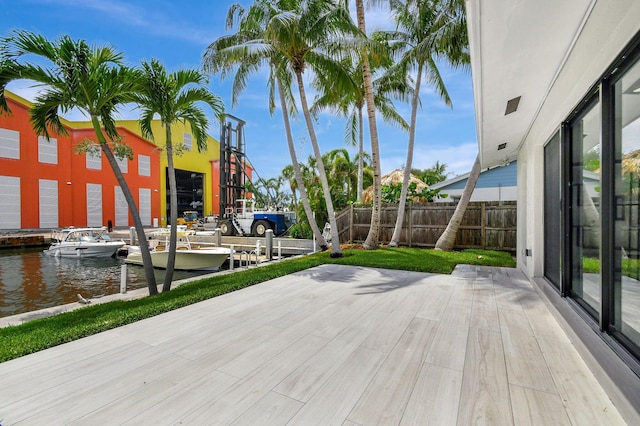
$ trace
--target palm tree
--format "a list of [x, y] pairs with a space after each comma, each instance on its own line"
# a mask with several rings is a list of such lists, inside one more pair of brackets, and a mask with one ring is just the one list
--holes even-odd
[[[314, 81], [314, 85], [320, 93], [316, 98], [310, 111], [316, 116], [320, 110], [330, 109], [347, 118], [345, 137], [345, 143], [358, 147], [358, 169], [356, 193], [358, 203], [362, 202], [364, 164], [363, 159], [363, 140], [364, 136], [363, 111], [366, 102], [365, 97], [362, 62], [359, 58], [355, 65], [347, 58], [344, 65], [350, 75], [352, 83], [347, 91], [337, 91], [332, 78], [327, 75], [318, 75]], [[408, 74], [399, 68], [395, 68], [400, 71], [392, 75], [385, 75], [373, 81], [374, 97], [376, 108], [382, 115], [385, 121], [408, 131], [409, 126], [397, 111], [393, 103], [393, 99], [405, 101], [412, 92], [411, 82]], [[373, 64], [376, 69], [392, 66], [392, 58], [387, 55], [378, 55], [376, 60]]]
[[479, 153], [474, 163], [461, 197], [451, 218], [445, 230], [438, 239], [435, 246], [435, 250], [451, 251], [455, 244], [456, 235], [465, 212], [470, 200], [471, 195], [475, 187], [481, 171], [480, 164]]
[[[77, 107], [90, 118], [99, 145], [115, 175], [128, 205], [135, 227], [138, 241], [145, 242], [146, 236], [134, 198], [116, 160], [116, 156], [132, 158], [131, 148], [122, 143], [113, 116], [119, 106], [132, 101], [132, 94], [136, 92], [139, 82], [139, 72], [122, 65], [123, 55], [109, 47], [91, 47], [83, 40], [72, 40], [67, 34], [52, 42], [40, 35], [24, 30], [17, 30], [0, 41], [0, 110], [8, 111], [4, 91], [9, 82], [18, 79], [29, 79], [44, 86], [30, 110], [31, 122], [36, 132], [49, 137], [51, 131], [60, 134], [68, 134], [58, 115]], [[140, 244], [145, 274], [150, 296], [158, 293], [149, 249], [146, 244]], [[49, 64], [44, 68], [39, 62], [22, 61], [25, 55], [34, 55]]]
[[269, 110], [272, 115], [275, 110], [275, 92], [278, 92], [289, 152], [300, 197], [308, 222], [319, 245], [323, 250], [328, 247], [312, 213], [296, 154], [288, 115], [296, 113], [295, 105], [291, 91], [291, 76], [286, 67], [285, 57], [282, 52], [272, 47], [265, 39], [265, 32], [272, 18], [280, 13], [282, 6], [287, 10], [296, 4], [299, 0], [271, 2], [266, 0], [257, 0], [248, 10], [236, 3], [229, 8], [226, 23], [227, 29], [233, 29], [237, 20], [238, 31], [234, 34], [221, 37], [209, 45], [203, 56], [203, 68], [210, 73], [220, 73], [222, 78], [235, 71], [232, 95], [233, 105], [237, 103], [237, 98], [246, 87], [246, 82], [250, 74], [259, 70], [265, 63], [269, 68]]
[[203, 74], [195, 70], [179, 70], [169, 74], [159, 61], [152, 58], [151, 62], [142, 62], [142, 75], [140, 87], [135, 94], [135, 101], [142, 110], [140, 124], [143, 136], [153, 140], [152, 122], [157, 114], [165, 133], [165, 149], [167, 157], [170, 198], [170, 240], [163, 292], [171, 289], [177, 243], [177, 188], [173, 157], [175, 152], [172, 136], [172, 126], [177, 122], [188, 123], [199, 151], [205, 150], [207, 146], [207, 130], [209, 122], [203, 110], [195, 102], [202, 102], [210, 106], [220, 121], [224, 115], [224, 106], [220, 98], [211, 93], [205, 86], [206, 80]]
[[402, 186], [396, 222], [392, 238], [389, 245], [393, 247], [399, 244], [403, 222], [413, 155], [416, 127], [416, 120], [421, 82], [424, 73], [431, 84], [444, 102], [450, 106], [451, 101], [436, 63], [437, 59], [444, 59], [454, 66], [459, 66], [468, 63], [468, 52], [466, 46], [462, 46], [458, 49], [452, 49], [446, 38], [452, 37], [452, 32], [445, 28], [449, 25], [458, 25], [456, 20], [449, 21], [442, 17], [448, 16], [442, 11], [450, 6], [442, 0], [414, 0], [396, 6], [395, 17], [398, 29], [392, 32], [385, 33], [386, 38], [390, 44], [393, 51], [398, 50], [402, 52], [399, 65], [405, 67], [413, 67], [417, 70], [415, 88], [412, 103], [408, 147]]
[[273, 17], [265, 30], [265, 39], [269, 46], [280, 53], [296, 77], [301, 105], [318, 168], [320, 180], [324, 194], [331, 231], [332, 246], [331, 257], [342, 257], [333, 203], [330, 194], [330, 190], [307, 99], [303, 76], [306, 69], [310, 69], [317, 75], [331, 75], [338, 90], [346, 89], [350, 83], [349, 77], [339, 62], [334, 59], [334, 53], [344, 47], [342, 42], [345, 35], [358, 36], [357, 28], [352, 23], [347, 9], [344, 4], [337, 4], [332, 1], [315, 0], [311, 1], [292, 2], [295, 9], [285, 10]]
[[447, 164], [436, 161], [432, 167], [421, 170], [422, 169], [414, 169], [410, 172], [421, 180], [426, 184], [430, 186], [440, 182], [444, 181], [450, 173], [446, 172]]
[[286, 165], [281, 172], [282, 177], [289, 183], [289, 188], [291, 192], [292, 201], [294, 210], [297, 211], [298, 205], [297, 197], [296, 193], [297, 189], [297, 182], [295, 178], [295, 173], [294, 169], [292, 165]]
[[[381, 177], [380, 154], [377, 127], [375, 112], [375, 105], [371, 72], [371, 68], [369, 62], [369, 53], [364, 45], [360, 52], [362, 63], [363, 76], [368, 119], [371, 144], [371, 150], [373, 170], [373, 200], [371, 222], [370, 229], [363, 245], [365, 249], [377, 249], [379, 242], [381, 201]], [[364, 6], [364, 0], [355, 0], [356, 8], [358, 27], [362, 34], [366, 35], [366, 30]]]

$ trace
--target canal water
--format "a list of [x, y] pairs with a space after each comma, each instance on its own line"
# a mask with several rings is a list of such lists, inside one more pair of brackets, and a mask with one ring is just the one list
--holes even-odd
[[[78, 301], [78, 293], [88, 299], [120, 292], [121, 266], [125, 262], [123, 257], [101, 259], [93, 258], [59, 258], [45, 255], [42, 248], [14, 250], [0, 250], [0, 317], [8, 316]], [[143, 267], [127, 264], [128, 290], [147, 287]], [[211, 272], [175, 271], [172, 279], [179, 280]], [[162, 284], [165, 270], [155, 270], [157, 284]]]

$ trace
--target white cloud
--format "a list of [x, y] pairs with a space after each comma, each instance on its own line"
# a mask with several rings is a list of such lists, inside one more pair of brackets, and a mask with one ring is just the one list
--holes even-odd
[[152, 8], [125, 1], [117, 0], [106, 1], [102, 0], [36, 0], [35, 2], [60, 8], [65, 6], [76, 10], [89, 10], [96, 14], [94, 18], [113, 22], [119, 26], [138, 27], [148, 34], [161, 37], [178, 39], [200, 44], [208, 44], [220, 35], [220, 31], [195, 28], [193, 23], [179, 15], [168, 13], [166, 8], [161, 3]]

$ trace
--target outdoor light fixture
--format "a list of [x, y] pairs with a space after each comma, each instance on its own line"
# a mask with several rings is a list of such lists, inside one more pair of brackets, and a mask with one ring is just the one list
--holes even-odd
[[520, 100], [522, 96], [517, 97], [509, 100], [506, 107], [505, 114], [506, 115], [510, 114], [516, 111], [519, 105]]

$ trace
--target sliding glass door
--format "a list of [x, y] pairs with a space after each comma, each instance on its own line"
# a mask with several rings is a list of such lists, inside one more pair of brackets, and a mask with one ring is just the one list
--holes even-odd
[[636, 61], [615, 81], [613, 93], [613, 122], [615, 151], [614, 182], [615, 186], [614, 233], [615, 237], [614, 250], [613, 317], [610, 322], [613, 329], [622, 334], [623, 338], [631, 341], [635, 347], [640, 346], [640, 162], [640, 61]]
[[601, 289], [600, 256], [601, 231], [600, 226], [600, 182], [601, 122], [600, 104], [598, 98], [596, 95], [569, 124], [569, 134], [571, 146], [571, 280], [570, 294], [595, 318], [600, 311]]

